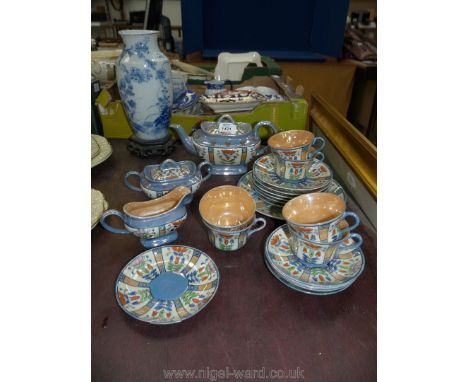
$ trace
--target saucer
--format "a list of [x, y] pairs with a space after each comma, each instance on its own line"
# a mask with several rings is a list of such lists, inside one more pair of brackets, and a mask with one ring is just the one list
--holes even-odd
[[199, 312], [211, 301], [217, 290], [219, 282], [219, 272], [215, 263], [208, 255], [201, 251], [191, 247], [174, 245], [155, 248], [146, 251], [133, 258], [121, 271], [116, 282], [115, 293], [118, 304], [127, 314], [141, 321], [157, 325], [174, 324], [190, 318]]
[[[315, 292], [320, 291], [337, 291], [349, 286], [357, 279], [364, 269], [365, 262], [363, 253], [360, 249], [340, 254], [338, 258], [331, 261], [328, 267], [324, 268], [316, 268], [305, 265], [291, 252], [289, 244], [289, 230], [287, 225], [283, 225], [272, 232], [268, 238], [265, 245], [265, 259], [274, 270], [277, 276], [295, 286], [304, 289]], [[351, 239], [348, 244], [353, 244]]]
[[[106, 138], [98, 135], [92, 134], [91, 137], [92, 147], [92, 151], [91, 168], [92, 168], [108, 159], [112, 153], [112, 148]], [[96, 148], [93, 149], [93, 143], [94, 142], [99, 146], [99, 150], [95, 156], [93, 158], [93, 150], [96, 153]]]
[[252, 178], [252, 171], [249, 171], [242, 176], [236, 185], [242, 188], [249, 192], [254, 199], [256, 203], [256, 211], [261, 214], [275, 219], [284, 220], [282, 213], [282, 207], [276, 206], [261, 198], [260, 194], [258, 192], [254, 187], [254, 184]]
[[348, 288], [351, 284], [342, 288], [331, 291], [312, 291], [299, 286], [297, 286], [285, 280], [278, 274], [276, 272], [272, 267], [266, 260], [265, 262], [266, 266], [268, 270], [272, 273], [272, 275], [282, 283], [292, 289], [306, 294], [323, 296], [324, 295], [330, 295], [338, 293]]
[[324, 188], [329, 184], [332, 179], [332, 173], [330, 168], [324, 162], [319, 162], [312, 164], [305, 178], [297, 182], [290, 182], [283, 179], [276, 175], [274, 159], [272, 153], [259, 158], [254, 162], [253, 169], [253, 175], [256, 181], [258, 180], [268, 187], [289, 192], [299, 191], [302, 193], [316, 191]]

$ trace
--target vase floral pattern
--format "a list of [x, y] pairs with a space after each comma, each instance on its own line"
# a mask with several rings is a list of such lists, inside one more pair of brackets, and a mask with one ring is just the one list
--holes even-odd
[[124, 48], [121, 55], [117, 61], [116, 72], [118, 86], [124, 108], [135, 136], [143, 140], [153, 140], [162, 139], [168, 136], [168, 129], [170, 120], [172, 100], [173, 95], [170, 65], [169, 60], [160, 52], [157, 42], [158, 32], [146, 30], [119, 31], [124, 41]]
[[[362, 272], [364, 265], [364, 257], [360, 249], [356, 249], [348, 251], [343, 250], [335, 260], [331, 260], [326, 267], [318, 268], [308, 266], [298, 259], [293, 253], [290, 246], [290, 234], [287, 225], [283, 225], [275, 230], [267, 240], [265, 253], [267, 261], [287, 279], [293, 280], [296, 284], [309, 285], [336, 286], [345, 283], [356, 277]], [[345, 244], [353, 245], [350, 242]]]
[[[210, 301], [217, 291], [219, 276], [218, 268], [210, 257], [197, 249], [185, 246], [166, 246], [145, 251], [127, 264], [118, 276], [115, 289], [116, 297], [120, 307], [128, 314], [137, 319], [153, 324], [169, 324], [179, 322], [195, 315]], [[149, 286], [152, 281], [164, 272], [171, 272], [183, 276], [187, 281], [187, 288], [177, 298], [165, 300], [153, 297], [151, 290]]]

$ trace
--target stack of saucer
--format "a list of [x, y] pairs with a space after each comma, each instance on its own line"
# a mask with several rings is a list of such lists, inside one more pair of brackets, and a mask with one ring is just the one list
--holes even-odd
[[285, 180], [277, 175], [275, 171], [275, 162], [273, 154], [268, 154], [256, 160], [251, 171], [245, 174], [238, 182], [238, 186], [247, 190], [254, 198], [257, 204], [257, 212], [278, 219], [284, 220], [281, 213], [281, 209], [285, 203], [295, 197], [306, 193], [317, 192], [328, 192], [336, 194], [345, 200], [345, 192], [339, 183], [332, 178], [332, 172], [329, 166], [322, 162], [316, 161], [309, 169], [305, 178], [298, 182], [293, 182]]
[[[364, 257], [360, 247], [362, 243], [362, 238], [359, 234], [351, 232], [361, 223], [358, 215], [352, 212], [346, 211], [346, 203], [333, 193], [310, 193], [294, 198], [283, 207], [282, 213], [288, 223], [274, 230], [267, 240], [264, 253], [265, 261], [269, 270], [280, 281], [289, 287], [304, 293], [320, 295], [337, 293], [344, 290], [354, 283], [364, 269]], [[347, 223], [349, 218], [355, 221], [351, 224]]]
[[[353, 284], [360, 275], [364, 269], [365, 263], [365, 259], [362, 251], [358, 248], [348, 252], [344, 251], [335, 259], [329, 262], [328, 267], [310, 267], [299, 259], [292, 251], [290, 244], [290, 240], [291, 234], [287, 225], [285, 224], [271, 233], [267, 240], [265, 245], [264, 256], [267, 267], [270, 271], [280, 282], [293, 289], [304, 293], [316, 295], [326, 295], [338, 293], [346, 289]], [[354, 242], [351, 238], [345, 245], [352, 247]]]

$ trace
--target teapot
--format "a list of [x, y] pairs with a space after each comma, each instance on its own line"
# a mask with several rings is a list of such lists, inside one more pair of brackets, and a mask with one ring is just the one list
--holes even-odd
[[257, 123], [253, 129], [249, 123], [239, 122], [235, 122], [230, 115], [224, 114], [216, 121], [202, 121], [201, 128], [193, 131], [192, 136], [188, 136], [183, 127], [177, 124], [169, 125], [179, 136], [184, 146], [189, 153], [199, 156], [212, 165], [211, 173], [215, 175], [239, 175], [247, 172], [247, 165], [255, 156], [260, 154], [267, 149], [259, 150], [261, 141], [259, 135], [259, 128], [263, 126], [268, 127], [272, 134], [276, 134], [278, 130], [272, 122], [268, 121], [261, 121]]

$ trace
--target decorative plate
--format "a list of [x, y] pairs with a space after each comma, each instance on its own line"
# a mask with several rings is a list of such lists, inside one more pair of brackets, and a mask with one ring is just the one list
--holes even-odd
[[93, 189], [91, 189], [91, 229], [92, 229], [96, 226], [99, 221], [100, 218], [104, 211], [108, 209], [108, 204], [106, 200], [105, 201], [104, 196], [100, 191]]
[[242, 188], [249, 192], [254, 199], [256, 203], [256, 211], [261, 214], [269, 217], [281, 220], [285, 220], [282, 215], [282, 208], [274, 205], [262, 199], [259, 194], [254, 188], [252, 177], [252, 170], [243, 175], [238, 181], [237, 186]]
[[173, 108], [177, 110], [183, 110], [187, 109], [191, 107], [197, 102], [199, 97], [198, 96], [194, 91], [190, 90], [186, 90], [181, 94], [173, 104]]
[[148, 250], [138, 255], [125, 266], [117, 278], [115, 292], [119, 306], [129, 315], [141, 321], [157, 325], [174, 324], [190, 318], [199, 312], [211, 301], [217, 290], [220, 276], [216, 264], [207, 254], [197, 249], [187, 246], [177, 246], [164, 246]]
[[98, 145], [99, 147], [99, 151], [97, 155], [91, 159], [91, 168], [103, 162], [107, 159], [109, 158], [112, 153], [112, 148], [106, 138], [98, 135], [92, 134], [92, 138], [94, 138], [94, 140]]
[[[341, 254], [338, 259], [332, 260], [327, 268], [316, 268], [304, 265], [290, 250], [289, 241], [290, 232], [287, 225], [283, 225], [272, 232], [268, 238], [265, 245], [265, 258], [269, 263], [281, 277], [294, 285], [313, 291], [321, 290], [320, 291], [340, 289], [356, 279], [362, 271], [364, 266], [364, 256], [360, 249]], [[348, 243], [344, 243], [349, 245], [353, 243], [351, 238]]]
[[[282, 207], [275, 206], [275, 205], [263, 199], [255, 188], [255, 185], [252, 174], [252, 170], [243, 175], [238, 181], [237, 186], [242, 188], [249, 192], [254, 199], [256, 203], [256, 211], [261, 214], [270, 217], [281, 220], [285, 220], [282, 215]], [[332, 180], [330, 184], [323, 192], [328, 192], [333, 193], [339, 196], [346, 202], [346, 193], [342, 187], [336, 180]], [[294, 195], [289, 198], [295, 197]]]
[[200, 96], [200, 101], [215, 112], [227, 112], [251, 110], [257, 106], [261, 101], [265, 100], [265, 97], [259, 93], [253, 91], [228, 90], [209, 95]]
[[270, 187], [289, 192], [298, 190], [302, 193], [315, 191], [328, 185], [332, 179], [332, 173], [330, 168], [324, 162], [313, 163], [308, 172], [306, 178], [298, 182], [288, 182], [276, 175], [275, 171], [273, 155], [269, 154], [259, 158], [254, 162], [253, 169], [253, 176], [260, 181]]

